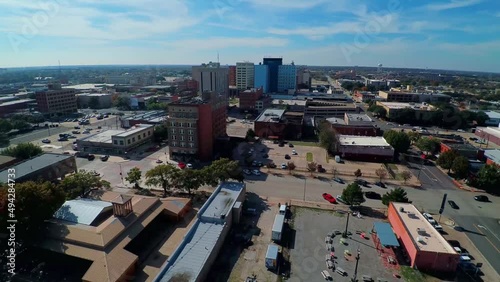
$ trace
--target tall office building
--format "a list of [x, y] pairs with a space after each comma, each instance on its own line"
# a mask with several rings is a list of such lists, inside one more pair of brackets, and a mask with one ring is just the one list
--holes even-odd
[[278, 92], [278, 70], [279, 66], [283, 64], [283, 59], [281, 58], [264, 58], [263, 60], [263, 64], [268, 66], [269, 76], [269, 92]]
[[269, 89], [269, 69], [267, 65], [259, 64], [260, 65], [255, 65], [254, 70], [254, 88], [263, 88], [263, 93], [268, 93]]
[[236, 65], [236, 85], [237, 89], [241, 90], [245, 90], [254, 86], [254, 63], [248, 62], [237, 62]]
[[168, 104], [169, 118], [167, 123], [169, 144], [169, 153], [171, 158], [183, 161], [189, 162], [195, 159], [206, 161], [212, 160], [215, 142], [219, 138], [226, 137], [227, 111], [226, 99], [221, 95], [214, 92], [204, 92], [201, 96], [193, 98], [183, 99]]
[[229, 86], [236, 86], [236, 66], [229, 66]]
[[36, 92], [36, 100], [39, 111], [44, 114], [56, 115], [57, 114], [64, 114], [77, 112], [77, 104], [76, 91], [73, 89], [62, 88], [59, 83], [48, 84], [48, 90], [39, 92]]
[[291, 65], [282, 65], [278, 66], [278, 87], [277, 91], [280, 92], [286, 92], [291, 89], [296, 89], [297, 85], [297, 70], [296, 66], [292, 63]]
[[211, 62], [208, 64], [203, 64], [200, 66], [192, 66], [192, 78], [198, 82], [198, 96], [207, 91], [225, 95], [223, 96], [227, 98], [229, 94], [229, 67], [221, 67], [219, 63], [215, 63]]

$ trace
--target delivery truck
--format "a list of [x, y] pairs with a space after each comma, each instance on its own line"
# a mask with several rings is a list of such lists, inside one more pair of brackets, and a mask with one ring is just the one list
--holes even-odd
[[276, 242], [282, 241], [281, 240], [282, 236], [283, 228], [285, 217], [285, 215], [281, 214], [277, 214], [275, 218], [275, 219], [272, 230], [272, 240]]

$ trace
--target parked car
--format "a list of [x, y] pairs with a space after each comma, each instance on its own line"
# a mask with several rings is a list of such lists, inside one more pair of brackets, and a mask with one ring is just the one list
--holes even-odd
[[333, 204], [337, 203], [336, 202], [336, 200], [331, 194], [325, 193], [323, 193], [322, 195], [324, 199], [328, 201]]
[[79, 126], [75, 126], [74, 129], [81, 129], [81, 127]]
[[318, 164], [317, 167], [317, 171], [321, 173], [325, 173], [326, 171], [327, 170], [323, 168], [321, 164]]
[[453, 209], [459, 209], [459, 207], [453, 200], [449, 200], [448, 203]]
[[359, 185], [364, 186], [368, 186], [369, 183], [365, 180], [359, 179], [357, 179], [353, 182], [356, 183]]
[[281, 169], [287, 169], [287, 164], [283, 163], [281, 165]]
[[68, 141], [68, 138], [64, 137], [62, 137], [58, 139], [59, 142], [63, 142]]
[[261, 174], [259, 170], [253, 170], [252, 173], [253, 174], [257, 176], [259, 176]]
[[43, 143], [47, 144], [51, 143], [51, 140], [47, 139], [43, 139], [42, 142]]
[[292, 151], [292, 155], [298, 155], [298, 154], [295, 149], [293, 150]]
[[251, 173], [251, 171], [247, 169], [243, 169], [243, 173], [247, 175], [250, 175]]
[[474, 199], [477, 201], [485, 202], [489, 202], [489, 198], [487, 196], [483, 195], [477, 195], [479, 196], [475, 196]]
[[101, 161], [107, 161], [109, 159], [109, 155], [105, 155], [100, 157]]
[[291, 143], [289, 143], [289, 147], [292, 148], [295, 146]]
[[386, 188], [386, 186], [383, 182], [379, 181], [374, 183], [377, 187], [378, 186], [382, 188]]
[[159, 159], [155, 161], [157, 162], [155, 163], [159, 164], [163, 163], [163, 161]]
[[341, 195], [337, 195], [336, 198], [337, 202], [344, 203], [345, 205], [345, 201], [343, 200]]
[[288, 160], [291, 159], [290, 155], [286, 154], [285, 156], [286, 157], [284, 158]]
[[333, 178], [332, 180], [338, 183], [343, 184], [345, 183], [341, 178], [337, 177]]
[[436, 224], [436, 222], [432, 216], [431, 214], [427, 213], [422, 213], [423, 217], [432, 224]]
[[71, 132], [73, 133], [71, 134], [80, 134], [81, 132], [77, 130], [75, 130]]
[[87, 158], [89, 161], [93, 161], [95, 159], [95, 155], [91, 154], [90, 155], [89, 154]]
[[284, 147], [284, 143], [279, 143], [279, 147]]
[[368, 192], [364, 192], [366, 197], [366, 198], [373, 199], [381, 199], [381, 195], [378, 193], [371, 191], [366, 191]]
[[193, 169], [193, 165], [190, 163], [189, 163], [185, 166], [189, 169]]

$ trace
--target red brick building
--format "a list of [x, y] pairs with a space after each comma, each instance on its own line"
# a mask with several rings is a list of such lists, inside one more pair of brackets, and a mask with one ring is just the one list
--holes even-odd
[[229, 66], [229, 86], [236, 86], [236, 66]]
[[17, 100], [9, 101], [2, 103], [0, 103], [0, 117], [2, 117], [24, 110], [29, 110], [31, 104], [35, 102], [35, 100], [31, 99], [20, 99], [22, 100]]
[[443, 153], [450, 150], [454, 150], [456, 151], [461, 155], [468, 158], [468, 159], [479, 160], [483, 160], [484, 158], [484, 150], [477, 148], [471, 144], [455, 142], [447, 141], [442, 141], [440, 145], [440, 153]]
[[258, 89], [254, 89], [256, 88], [246, 90], [239, 93], [239, 106], [240, 110], [245, 110], [252, 111], [256, 110], [256, 102], [262, 97], [263, 93], [263, 89], [262, 87]]
[[53, 115], [58, 114], [72, 113], [77, 112], [77, 100], [76, 93], [74, 89], [63, 89], [60, 84], [49, 84], [47, 91], [37, 92], [36, 95], [36, 100], [38, 109], [41, 113]]
[[182, 80], [176, 81], [177, 87], [177, 92], [180, 92], [188, 90], [193, 90], [197, 91], [199, 86], [197, 81], [192, 79], [186, 79]]
[[378, 128], [372, 119], [368, 116], [364, 114], [355, 114], [345, 113], [343, 118], [338, 118], [334, 117], [326, 119], [331, 125], [332, 129], [334, 129], [338, 134], [342, 135], [365, 136], [377, 136], [381, 135], [380, 128]]
[[169, 153], [171, 158], [174, 159], [187, 162], [196, 159], [203, 161], [208, 161], [212, 159], [216, 139], [226, 137], [227, 101], [224, 96], [219, 96], [214, 93], [205, 93], [200, 97], [184, 99], [169, 104], [169, 118], [167, 123], [169, 144]]
[[480, 128], [476, 128], [475, 135], [481, 138], [485, 143], [491, 142], [495, 144], [500, 146], [500, 127], [482, 127]]

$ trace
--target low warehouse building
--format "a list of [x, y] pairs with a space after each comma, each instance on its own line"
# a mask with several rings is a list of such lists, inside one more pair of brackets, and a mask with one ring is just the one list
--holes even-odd
[[[45, 154], [38, 156], [20, 163], [8, 169], [15, 169], [16, 178], [16, 182], [44, 180], [49, 181], [55, 181], [59, 178], [64, 178], [65, 175], [75, 172], [77, 168], [74, 156], [62, 154], [46, 153]], [[6, 169], [0, 172], [0, 181], [6, 181], [8, 178], [9, 171]]]
[[415, 267], [421, 270], [441, 272], [455, 272], [459, 263], [460, 256], [453, 248], [443, 237], [423, 216], [412, 204], [390, 202], [388, 210], [388, 219], [396, 235], [406, 251], [410, 260], [411, 267]]
[[139, 124], [127, 130], [107, 130], [77, 140], [77, 146], [80, 151], [90, 153], [113, 154], [121, 155], [127, 153], [140, 146], [152, 142], [154, 125]]
[[369, 137], [361, 136], [343, 135], [339, 135], [339, 139], [338, 154], [345, 159], [376, 162], [388, 162], [393, 161], [394, 155], [394, 150], [392, 146], [386, 142], [386, 140], [382, 137]]

